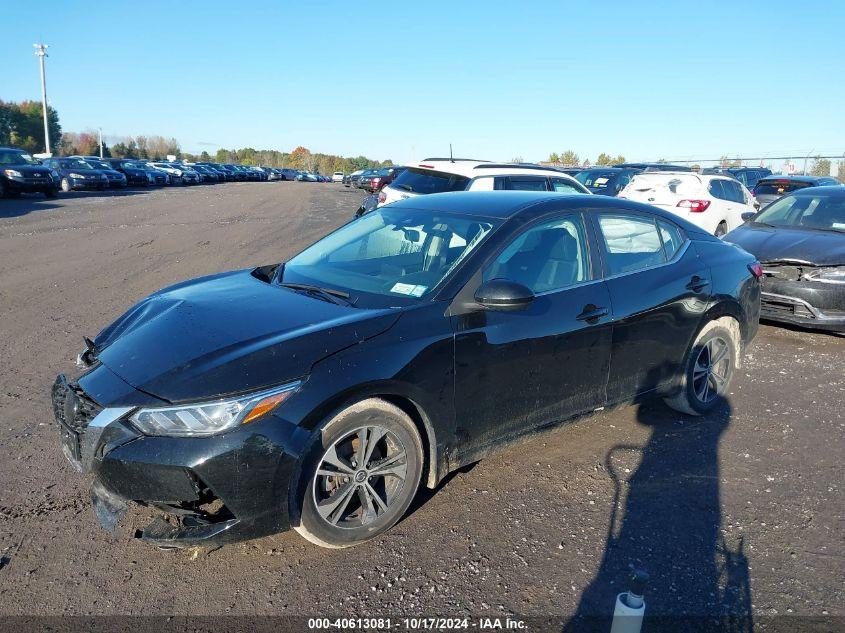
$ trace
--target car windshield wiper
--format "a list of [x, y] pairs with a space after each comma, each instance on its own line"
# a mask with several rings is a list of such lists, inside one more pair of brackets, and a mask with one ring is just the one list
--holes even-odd
[[393, 183], [393, 186], [410, 192], [413, 192], [413, 188], [410, 186], [405, 184], [397, 183]]
[[761, 222], [756, 220], [752, 220], [752, 223], [755, 224], [772, 228], [775, 228], [775, 225], [764, 222]]
[[350, 295], [343, 291], [306, 284], [280, 282], [280, 285], [295, 290], [300, 290], [310, 294], [315, 295], [338, 305], [353, 305], [353, 302], [349, 300]]

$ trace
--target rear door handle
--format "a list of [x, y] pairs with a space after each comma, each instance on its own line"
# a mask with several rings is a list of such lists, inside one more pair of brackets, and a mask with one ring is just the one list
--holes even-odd
[[710, 284], [710, 281], [697, 275], [694, 275], [686, 286], [687, 289], [697, 293], [702, 291], [706, 287]]
[[576, 319], [580, 321], [585, 321], [594, 323], [600, 319], [600, 318], [608, 316], [609, 312], [608, 308], [604, 307], [598, 307], [592, 304], [585, 306], [580, 314], [576, 316]]

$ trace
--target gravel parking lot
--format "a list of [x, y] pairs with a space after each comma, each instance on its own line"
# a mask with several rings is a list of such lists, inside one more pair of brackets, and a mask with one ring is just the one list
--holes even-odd
[[87, 495], [87, 481], [75, 474], [58, 451], [48, 388], [59, 371], [71, 372], [84, 333], [91, 336], [141, 297], [167, 284], [204, 274], [280, 261], [350, 217], [362, 195], [338, 185], [280, 182], [67, 195], [51, 201], [36, 197], [0, 201], [0, 311], [4, 357], [0, 372], [0, 615], [141, 614], [394, 615], [553, 616], [563, 619], [610, 610], [630, 565], [647, 570], [651, 577], [648, 606], [650, 615], [739, 615], [759, 623], [773, 616], [845, 616], [842, 576], [845, 548], [842, 460], [845, 417], [845, 338], [763, 326], [722, 410], [707, 419], [684, 418], [658, 404], [625, 407], [552, 430], [453, 475], [435, 493], [423, 490], [408, 516], [385, 536], [354, 549], [330, 551], [311, 546], [293, 532], [210, 551], [159, 552], [131, 538], [150, 518], [143, 510], [132, 512], [112, 536], [95, 525]]

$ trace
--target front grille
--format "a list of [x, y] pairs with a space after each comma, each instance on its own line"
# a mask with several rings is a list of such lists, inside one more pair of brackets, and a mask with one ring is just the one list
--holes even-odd
[[[68, 382], [63, 376], [59, 376], [52, 387], [52, 402], [55, 418], [59, 424], [78, 433], [83, 432], [94, 418], [103, 408], [91, 400], [76, 386]], [[72, 405], [68, 407], [68, 401], [71, 397], [75, 399]]]

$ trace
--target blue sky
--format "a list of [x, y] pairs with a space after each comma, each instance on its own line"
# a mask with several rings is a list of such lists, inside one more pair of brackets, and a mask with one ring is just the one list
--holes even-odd
[[49, 43], [48, 95], [66, 131], [102, 128], [107, 136], [138, 134], [175, 136], [188, 151], [249, 146], [287, 150], [301, 144], [315, 151], [402, 161], [447, 153], [451, 141], [456, 155], [505, 160], [518, 156], [535, 161], [570, 148], [592, 160], [603, 151], [639, 160], [729, 155], [845, 153], [845, 2], [638, 2], [607, 0], [600, 2], [379, 2], [145, 1], [75, 2], [6, 2], [0, 23], [0, 100], [40, 99], [38, 71], [32, 43]]

